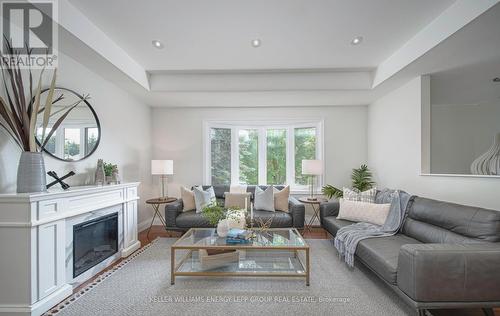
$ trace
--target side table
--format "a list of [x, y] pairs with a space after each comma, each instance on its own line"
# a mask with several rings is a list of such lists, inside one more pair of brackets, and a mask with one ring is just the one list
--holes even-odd
[[165, 197], [167, 198], [158, 198], [148, 199], [145, 203], [152, 206], [154, 210], [154, 215], [147, 233], [147, 237], [149, 241], [149, 234], [155, 219], [157, 215], [165, 228], [166, 228], [166, 221], [164, 217], [162, 215], [159, 209], [161, 205], [166, 204], [172, 203], [177, 201], [177, 198], [169, 197]]
[[313, 214], [311, 218], [308, 223], [305, 223], [305, 229], [312, 231], [312, 227], [315, 219], [318, 219], [320, 222], [319, 207], [322, 202], [326, 202], [328, 200], [321, 198], [316, 198], [315, 200], [311, 200], [306, 197], [302, 197], [298, 199], [301, 203], [311, 205], [311, 206], [313, 210]]

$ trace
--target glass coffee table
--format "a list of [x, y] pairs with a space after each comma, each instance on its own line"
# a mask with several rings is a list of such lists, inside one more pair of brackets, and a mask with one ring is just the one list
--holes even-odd
[[[294, 228], [271, 228], [264, 232], [255, 228], [255, 237], [247, 244], [226, 244], [226, 237], [219, 237], [214, 228], [192, 228], [171, 246], [171, 285], [175, 284], [175, 277], [180, 276], [226, 277], [289, 277], [304, 278], [308, 287], [310, 283], [310, 251], [309, 247], [299, 232]], [[175, 259], [179, 253], [180, 261]]]

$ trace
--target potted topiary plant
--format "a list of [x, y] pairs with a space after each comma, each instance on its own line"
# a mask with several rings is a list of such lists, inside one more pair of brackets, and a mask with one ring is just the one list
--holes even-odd
[[[372, 179], [372, 174], [367, 165], [362, 164], [360, 168], [356, 168], [352, 170], [351, 178], [352, 182], [352, 187], [360, 191], [360, 192], [368, 190], [372, 188], [375, 183]], [[335, 187], [331, 185], [325, 185], [322, 189], [323, 194], [329, 198], [343, 198], [343, 190]]]

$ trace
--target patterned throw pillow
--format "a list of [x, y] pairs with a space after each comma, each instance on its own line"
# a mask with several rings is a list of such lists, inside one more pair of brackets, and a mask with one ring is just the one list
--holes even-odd
[[375, 203], [375, 199], [377, 191], [376, 187], [362, 192], [354, 188], [354, 189], [345, 188], [344, 186], [343, 191], [343, 197], [345, 200], [352, 201], [359, 201], [369, 203]]

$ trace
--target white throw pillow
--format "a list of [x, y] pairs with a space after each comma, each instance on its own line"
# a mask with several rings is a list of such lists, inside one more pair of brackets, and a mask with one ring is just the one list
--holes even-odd
[[391, 204], [379, 204], [356, 201], [351, 201], [343, 199], [339, 200], [340, 205], [339, 214], [336, 219], [342, 219], [357, 222], [365, 222], [380, 225], [384, 224], [388, 216]]
[[196, 209], [196, 213], [201, 213], [204, 207], [216, 201], [216, 198], [215, 193], [213, 187], [209, 187], [205, 192], [201, 186], [198, 187], [195, 187], [193, 191], [194, 193]]
[[183, 211], [188, 211], [197, 209], [196, 208], [194, 192], [190, 190], [185, 187], [181, 187], [181, 196], [183, 203]]
[[272, 186], [267, 187], [265, 191], [264, 191], [258, 186], [255, 187], [254, 208], [256, 210], [261, 210], [274, 212], [275, 211], [274, 202], [274, 191]]
[[377, 189], [375, 188], [374, 188], [361, 192], [357, 189], [351, 189], [343, 187], [343, 198], [346, 200], [354, 201], [358, 201], [370, 203], [375, 203], [375, 198], [377, 193]]

